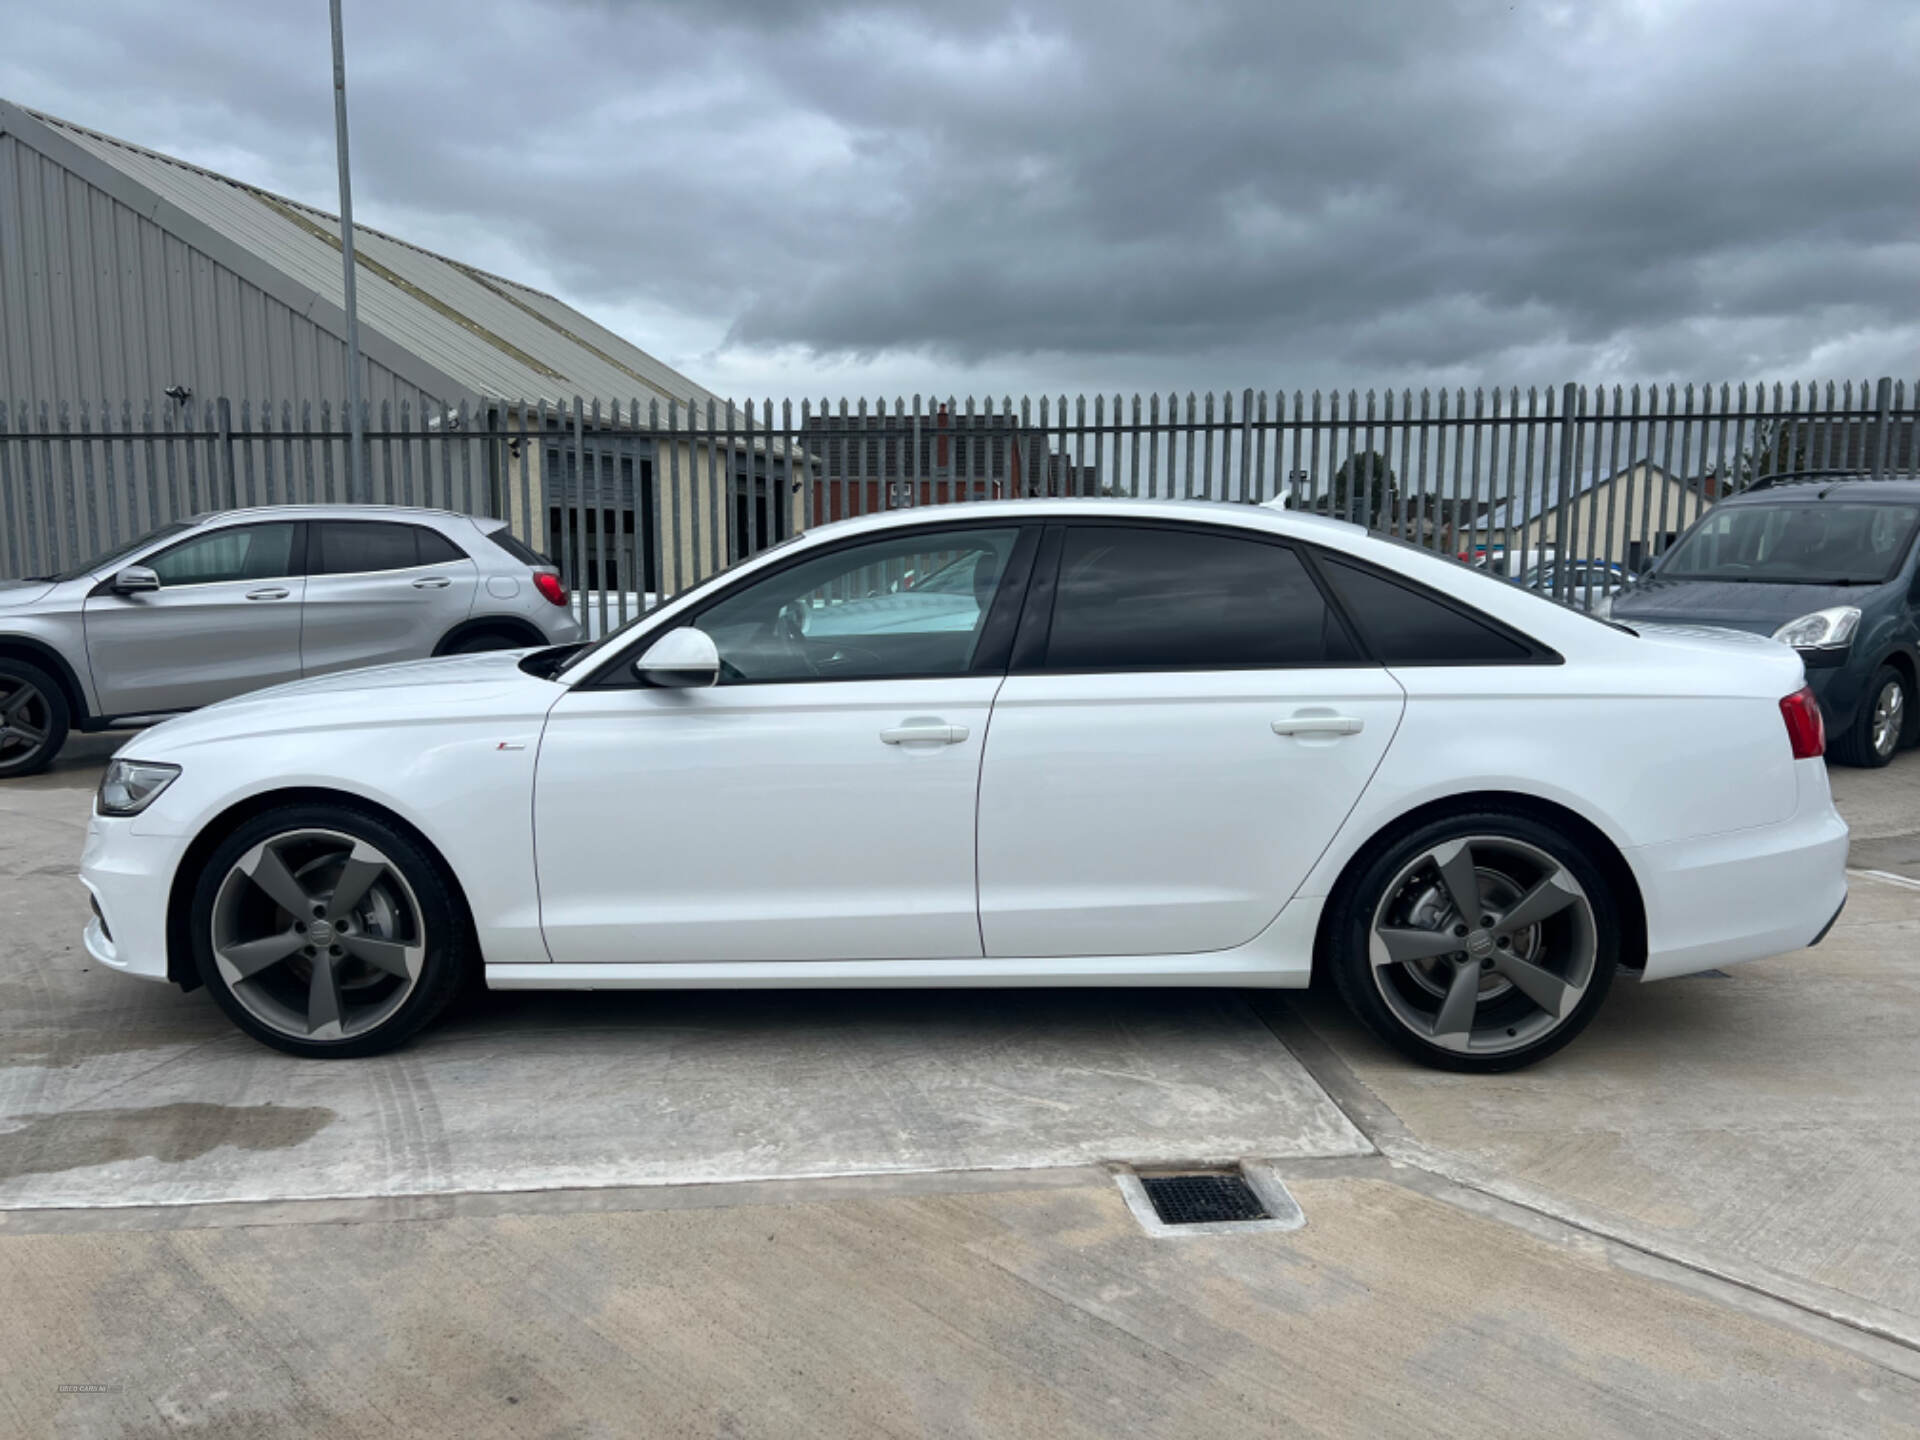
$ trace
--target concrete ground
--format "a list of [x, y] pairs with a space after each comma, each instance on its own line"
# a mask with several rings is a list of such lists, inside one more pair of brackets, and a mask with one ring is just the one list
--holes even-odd
[[[481, 996], [401, 1056], [349, 1065], [292, 1062], [234, 1035], [206, 999], [97, 973], [76, 947], [85, 902], [70, 877], [103, 742], [90, 740], [50, 776], [0, 787], [0, 1366], [0, 1435], [630, 1435], [1920, 1435], [1920, 881], [1920, 755], [1879, 773], [1835, 771], [1835, 791], [1856, 829], [1858, 873], [1847, 914], [1821, 947], [1697, 979], [1616, 988], [1594, 1026], [1561, 1056], [1516, 1076], [1467, 1078], [1414, 1069], [1373, 1044], [1320, 996], [1124, 991], [987, 995]], [[1111, 1173], [1132, 1163], [1270, 1157], [1307, 1216], [1300, 1231], [1152, 1238], [1129, 1213]]]

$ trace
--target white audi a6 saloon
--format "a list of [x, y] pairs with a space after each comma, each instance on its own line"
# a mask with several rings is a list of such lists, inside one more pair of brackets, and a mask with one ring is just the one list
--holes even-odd
[[1302, 988], [1319, 967], [1367, 1027], [1419, 1060], [1459, 1070], [1509, 1069], [1552, 1053], [1590, 1021], [1618, 972], [1652, 981], [1816, 943], [1843, 906], [1847, 831], [1829, 801], [1820, 715], [1791, 648], [1734, 633], [1614, 626], [1348, 524], [1262, 508], [1205, 503], [1034, 500], [914, 509], [827, 526], [719, 574], [596, 644], [425, 661], [305, 680], [210, 707], [138, 734], [109, 765], [84, 848], [88, 954], [125, 973], [207, 989], [240, 1028], [298, 1056], [362, 1056], [394, 1047], [432, 1020], [472, 976], [495, 988], [1183, 985]]

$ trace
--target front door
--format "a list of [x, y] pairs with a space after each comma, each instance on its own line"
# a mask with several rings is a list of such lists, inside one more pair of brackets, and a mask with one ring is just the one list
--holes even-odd
[[189, 709], [300, 677], [300, 629], [303, 586], [296, 522], [236, 524], [202, 532], [136, 562], [156, 571], [162, 588], [123, 596], [104, 589], [85, 600], [84, 621], [89, 664], [104, 715], [129, 716]]
[[[558, 963], [801, 961], [979, 957], [973, 824], [981, 755], [1036, 532], [1003, 525], [888, 533], [763, 570], [675, 621], [700, 627], [714, 639], [723, 666], [719, 685], [694, 690], [651, 689], [632, 676], [630, 648], [605, 673], [561, 698], [547, 720], [536, 778], [535, 829], [543, 930]], [[938, 589], [916, 590], [914, 578], [943, 575]]]
[[300, 646], [304, 673], [310, 676], [348, 668], [426, 657], [472, 611], [477, 583], [477, 565], [448, 539], [432, 528], [394, 521], [326, 520], [309, 522], [309, 575]]
[[1090, 523], [1070, 526], [1046, 547], [1060, 557], [1037, 577], [1014, 668], [996, 700], [981, 784], [979, 830], [981, 924], [988, 957], [1036, 957], [1185, 954], [1229, 949], [1255, 938], [1285, 905], [1351, 811], [1395, 734], [1405, 694], [1383, 667], [1365, 662], [1296, 550], [1282, 543], [1188, 526]]

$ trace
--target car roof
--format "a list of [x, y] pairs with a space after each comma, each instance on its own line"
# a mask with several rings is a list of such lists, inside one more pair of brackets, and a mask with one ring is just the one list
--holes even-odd
[[310, 519], [315, 518], [378, 519], [467, 519], [484, 526], [492, 517], [472, 516], [442, 508], [353, 503], [310, 503], [258, 506], [199, 512], [188, 518], [191, 523], [202, 524], [246, 518]]
[[1348, 521], [1267, 505], [1233, 504], [1201, 499], [1037, 498], [969, 501], [911, 507], [817, 525], [806, 532], [808, 538], [848, 536], [916, 525], [1003, 518], [1011, 521], [1078, 518], [1170, 519], [1188, 522], [1225, 523], [1308, 539], [1339, 535], [1357, 539], [1369, 535], [1363, 527]]
[[1887, 476], [1877, 479], [1857, 471], [1801, 471], [1761, 477], [1750, 489], [1727, 497], [1722, 503], [1764, 503], [1775, 497], [1801, 502], [1834, 498], [1852, 502], [1909, 503], [1920, 501], [1920, 476], [1906, 474]]

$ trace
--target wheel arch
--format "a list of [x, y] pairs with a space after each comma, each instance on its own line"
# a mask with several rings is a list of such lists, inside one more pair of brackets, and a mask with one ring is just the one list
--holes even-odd
[[206, 821], [183, 852], [170, 884], [166, 912], [166, 978], [189, 992], [201, 984], [192, 949], [190, 926], [193, 889], [207, 857], [238, 826], [267, 811], [291, 804], [320, 804], [339, 805], [372, 813], [417, 843], [437, 867], [467, 928], [471, 954], [478, 955], [478, 939], [471, 908], [459, 877], [438, 845], [416, 825], [387, 805], [354, 792], [315, 786], [296, 786], [262, 791], [240, 799]]
[[436, 644], [432, 652], [435, 657], [447, 655], [457, 645], [468, 639], [485, 634], [496, 634], [509, 637], [530, 646], [543, 646], [549, 643], [548, 638], [531, 622], [522, 617], [507, 615], [488, 615], [469, 618], [452, 627]]
[[69, 710], [70, 722], [76, 730], [93, 716], [79, 678], [64, 656], [55, 648], [45, 642], [29, 636], [8, 634], [0, 636], [0, 655], [17, 659], [36, 666], [48, 672], [60, 687]]
[[1622, 851], [1598, 825], [1566, 805], [1534, 795], [1504, 790], [1475, 790], [1429, 800], [1406, 811], [1380, 826], [1343, 864], [1319, 915], [1314, 944], [1313, 963], [1315, 974], [1322, 974], [1333, 917], [1340, 907], [1337, 902], [1380, 851], [1414, 829], [1447, 815], [1476, 810], [1497, 810], [1524, 816], [1560, 829], [1577, 840], [1613, 886], [1623, 922], [1618, 965], [1635, 972], [1645, 968], [1648, 944], [1644, 899], [1637, 880]]

